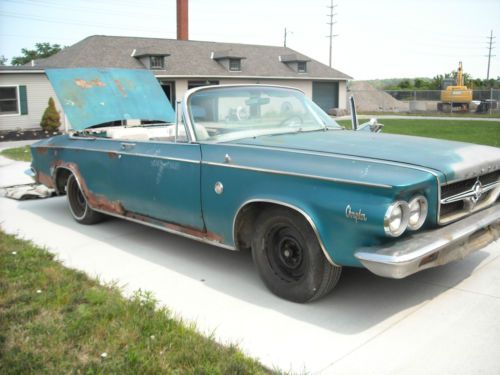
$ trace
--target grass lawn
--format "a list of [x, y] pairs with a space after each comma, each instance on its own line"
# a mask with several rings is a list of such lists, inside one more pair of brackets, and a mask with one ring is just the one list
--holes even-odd
[[2, 150], [0, 153], [3, 156], [14, 160], [21, 161], [25, 161], [30, 162], [31, 160], [30, 146], [25, 146], [23, 147], [13, 148]]
[[412, 113], [390, 112], [359, 112], [358, 115], [369, 115], [375, 117], [386, 115], [408, 116], [431, 117], [453, 117], [458, 119], [466, 117], [473, 118], [500, 118], [500, 113], [491, 113], [493, 114], [485, 113], [444, 113], [440, 112], [436, 113]]
[[211, 339], [198, 334], [193, 327], [173, 319], [165, 308], [159, 308], [148, 293], [139, 292], [131, 299], [125, 299], [115, 287], [103, 286], [83, 273], [65, 268], [53, 258], [51, 254], [29, 242], [17, 239], [0, 231], [0, 374], [167, 374], [259, 374], [271, 372], [255, 361], [245, 356], [234, 346], [221, 346]]
[[[451, 140], [461, 141], [500, 147], [500, 119], [498, 122], [455, 120], [432, 120], [398, 119], [380, 119], [379, 122], [385, 125], [382, 132], [387, 133], [412, 135]], [[339, 120], [338, 123], [347, 128], [351, 128], [351, 120]], [[361, 123], [366, 120], [360, 120]]]

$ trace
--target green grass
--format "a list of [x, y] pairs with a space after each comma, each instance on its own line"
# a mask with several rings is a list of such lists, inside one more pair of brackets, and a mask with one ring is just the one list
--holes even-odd
[[[382, 131], [386, 133], [412, 135], [435, 138], [467, 142], [500, 147], [500, 121], [496, 122], [456, 120], [437, 120], [393, 119], [380, 119], [379, 122], [385, 125]], [[338, 123], [347, 128], [351, 128], [351, 120], [339, 120]], [[361, 123], [365, 120], [360, 120]]]
[[29, 242], [17, 239], [0, 231], [0, 373], [5, 375], [14, 374], [192, 374], [258, 374], [271, 372], [255, 361], [244, 356], [235, 346], [221, 346], [212, 340], [197, 333], [193, 326], [186, 325], [173, 318], [165, 308], [159, 308], [150, 294], [138, 291], [132, 299], [125, 299], [116, 287], [103, 286], [83, 273], [68, 269], [53, 259], [51, 254]]
[[440, 112], [432, 113], [418, 113], [396, 112], [359, 112], [358, 115], [367, 115], [376, 117], [379, 116], [408, 116], [431, 117], [451, 117], [459, 119], [462, 118], [500, 118], [500, 113], [491, 113], [493, 114], [485, 113], [444, 113]]
[[13, 148], [2, 150], [0, 153], [3, 156], [13, 160], [29, 162], [31, 161], [31, 157], [30, 148], [29, 146], [25, 146], [23, 147]]

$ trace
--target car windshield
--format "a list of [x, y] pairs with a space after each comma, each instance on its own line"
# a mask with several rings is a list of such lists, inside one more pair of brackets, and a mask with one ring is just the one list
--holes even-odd
[[255, 86], [234, 86], [232, 87], [213, 87], [200, 90], [190, 95], [188, 103], [189, 115], [198, 141], [206, 141], [221, 142], [266, 135], [329, 129], [341, 129], [341, 127], [313, 102], [298, 90], [277, 87]]

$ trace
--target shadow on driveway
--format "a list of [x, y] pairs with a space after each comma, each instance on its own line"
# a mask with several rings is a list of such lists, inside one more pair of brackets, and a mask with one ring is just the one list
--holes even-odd
[[[110, 245], [117, 249], [198, 281], [208, 287], [235, 298], [276, 311], [297, 320], [318, 326], [325, 329], [344, 334], [353, 334], [364, 331], [406, 310], [433, 299], [470, 276], [476, 267], [488, 256], [488, 252], [480, 251], [470, 255], [466, 260], [449, 264], [443, 267], [427, 270], [401, 280], [386, 279], [374, 275], [365, 269], [345, 268], [339, 284], [331, 294], [317, 302], [303, 305], [281, 300], [266, 289], [253, 266], [250, 252], [235, 252], [215, 247], [137, 224], [112, 218], [98, 225], [88, 226], [78, 224], [71, 217], [66, 206], [66, 201], [62, 197], [39, 201], [31, 201], [19, 202], [19, 208], [26, 210], [58, 225], [79, 233], [79, 238], [84, 235]], [[182, 288], [182, 285], [165, 285], [164, 288]], [[135, 266], [130, 264], [131, 270]]]

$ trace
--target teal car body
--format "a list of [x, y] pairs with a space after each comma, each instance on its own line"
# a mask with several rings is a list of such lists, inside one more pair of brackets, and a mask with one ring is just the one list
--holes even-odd
[[[307, 120], [295, 119], [296, 115], [287, 116], [279, 125], [287, 131], [261, 130], [254, 134], [232, 135], [226, 128], [248, 122], [250, 118], [259, 116], [270, 101], [261, 99], [269, 91], [271, 100], [281, 100], [281, 112], [289, 113], [290, 100], [304, 100], [298, 90], [260, 85], [201, 88], [189, 91], [179, 106], [176, 120], [166, 98], [150, 80], [144, 81], [129, 71], [90, 69], [86, 71], [55, 70], [48, 74], [61, 103], [74, 111], [70, 120], [76, 132], [40, 141], [32, 146], [32, 169], [36, 180], [64, 195], [69, 176], [74, 174], [89, 210], [123, 218], [233, 250], [251, 249], [261, 212], [275, 206], [287, 208], [301, 217], [313, 231], [327, 262], [333, 266], [365, 267], [382, 276], [400, 277], [459, 258], [498, 238], [500, 182], [500, 150], [496, 148], [424, 138], [345, 130], [328, 118], [318, 127], [306, 128]], [[155, 96], [153, 112], [148, 104], [134, 113], [136, 119], [164, 122], [159, 125], [90, 127], [92, 110], [108, 121], [130, 119], [122, 114], [102, 114], [106, 109], [106, 95], [112, 96], [114, 104], [123, 92], [115, 89], [93, 101], [92, 91], [100, 92], [124, 76], [131, 82], [125, 90], [128, 95], [142, 85], [149, 87], [141, 100]], [[394, 235], [388, 232], [388, 214], [395, 202], [409, 202], [417, 196], [425, 204], [425, 217], [417, 229]], [[251, 92], [243, 103], [218, 122], [206, 114], [223, 99], [211, 97], [222, 90]], [[93, 80], [106, 75], [106, 86], [72, 87], [77, 78], [87, 83]], [[73, 105], [81, 89], [85, 94], [85, 114], [78, 113]], [[315, 119], [324, 119], [311, 104], [305, 103]], [[472, 242], [472, 237], [480, 235], [483, 240], [480, 246]], [[405, 204], [400, 216], [409, 215]], [[270, 119], [278, 114], [269, 112]]]

